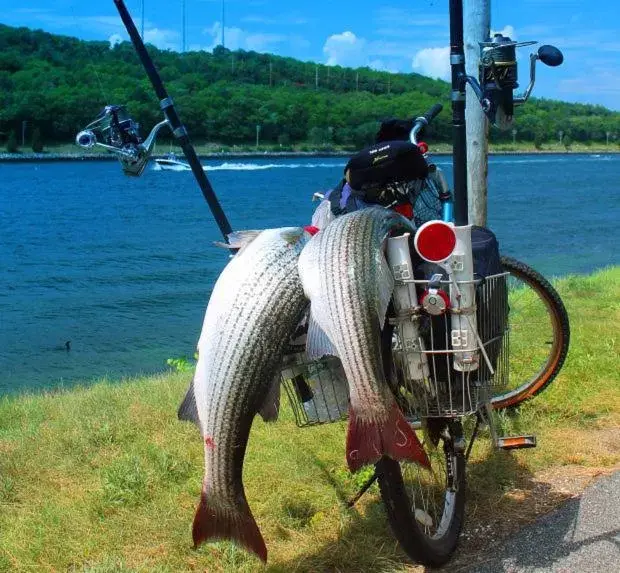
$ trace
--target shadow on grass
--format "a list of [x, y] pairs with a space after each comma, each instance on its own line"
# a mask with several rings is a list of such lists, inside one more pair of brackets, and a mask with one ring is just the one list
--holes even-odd
[[[485, 458], [468, 463], [467, 478], [468, 482], [465, 524], [458, 549], [453, 558], [443, 569], [450, 570], [464, 566], [471, 561], [473, 556], [488, 548], [491, 543], [503, 539], [542, 514], [557, 506], [569, 496], [554, 490], [550, 485], [539, 482], [511, 453], [492, 449]], [[294, 571], [299, 572], [359, 572], [364, 571], [391, 572], [413, 568], [415, 564], [399, 547], [390, 529], [382, 502], [374, 495], [361, 501], [357, 507], [350, 510], [346, 508], [347, 495], [333, 478], [327, 468], [322, 468], [326, 481], [332, 485], [341, 504], [341, 520], [343, 525], [338, 539], [317, 541], [317, 546], [291, 561], [272, 564], [266, 569], [274, 573]]]

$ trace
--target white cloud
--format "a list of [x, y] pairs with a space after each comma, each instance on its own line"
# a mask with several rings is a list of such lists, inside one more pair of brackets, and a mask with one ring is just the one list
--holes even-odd
[[334, 34], [327, 39], [323, 47], [323, 52], [327, 57], [326, 65], [336, 65], [353, 67], [357, 67], [367, 65], [368, 58], [365, 53], [366, 43], [366, 39], [358, 38], [352, 31], [346, 31], [340, 34]]
[[110, 48], [112, 48], [123, 41], [123, 38], [118, 34], [112, 34], [109, 38], [108, 40], [110, 44]]
[[413, 69], [422, 74], [430, 77], [447, 80], [451, 77], [450, 58], [450, 47], [440, 47], [438, 48], [426, 48], [418, 51], [413, 58], [412, 65]]
[[491, 36], [498, 34], [498, 33], [508, 37], [513, 40], [517, 40], [517, 35], [516, 31], [512, 25], [506, 25], [505, 27], [500, 30], [492, 30], [491, 32]]
[[[240, 49], [259, 52], [272, 51], [274, 45], [295, 39], [285, 35], [264, 33], [250, 33], [238, 27], [224, 27], [224, 40], [226, 48], [233, 51]], [[210, 43], [205, 49], [210, 52], [217, 46], [222, 44], [222, 29], [221, 22], [216, 22], [209, 28], [203, 30], [203, 33], [210, 37]]]
[[145, 29], [144, 34], [144, 42], [149, 43], [163, 50], [180, 50], [179, 33], [173, 30], [154, 28], [149, 29]]

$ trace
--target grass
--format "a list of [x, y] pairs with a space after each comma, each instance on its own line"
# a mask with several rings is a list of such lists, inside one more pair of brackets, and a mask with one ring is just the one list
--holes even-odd
[[[201, 485], [203, 468], [202, 444], [195, 426], [177, 421], [176, 412], [192, 373], [184, 372], [115, 382], [103, 381], [90, 387], [40, 395], [11, 396], [0, 399], [0, 571], [79, 571], [95, 573], [137, 571], [257, 571], [262, 567], [256, 559], [227, 542], [208, 544], [195, 551], [191, 547], [191, 524]], [[555, 285], [565, 300], [571, 318], [572, 344], [564, 370], [547, 391], [521, 408], [518, 416], [505, 414], [499, 420], [507, 432], [537, 433], [540, 445], [536, 449], [510, 453], [493, 451], [485, 438], [476, 443], [468, 469], [468, 522], [462, 543], [465, 554], [488, 542], [489, 527], [493, 532], [514, 527], [572, 494], [564, 481], [569, 474], [585, 483], [596, 473], [609, 471], [620, 463], [618, 432], [620, 411], [619, 348], [617, 325], [620, 319], [620, 266], [589, 275], [560, 279]], [[354, 494], [366, 476], [349, 474], [344, 465], [345, 424], [341, 423], [297, 430], [290, 409], [285, 407], [277, 424], [254, 423], [243, 474], [249, 501], [267, 543], [270, 558], [266, 571], [403, 571], [412, 568], [389, 531], [376, 485], [349, 511], [343, 503]]]

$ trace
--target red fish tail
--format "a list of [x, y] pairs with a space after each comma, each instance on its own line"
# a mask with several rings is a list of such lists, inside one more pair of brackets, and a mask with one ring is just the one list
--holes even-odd
[[247, 506], [243, 510], [237, 511], [218, 508], [209, 504], [206, 494], [203, 491], [193, 522], [192, 534], [195, 548], [205, 541], [220, 539], [230, 540], [235, 542], [257, 555], [263, 562], [267, 562], [267, 548], [255, 520]]
[[405, 419], [401, 411], [396, 404], [392, 404], [387, 419], [377, 421], [370, 419], [362, 419], [357, 416], [354, 409], [350, 407], [346, 447], [347, 464], [351, 472], [355, 472], [365, 465], [376, 463], [384, 454], [397, 461], [404, 460], [412, 461], [426, 467], [430, 467], [429, 459], [414, 431]]

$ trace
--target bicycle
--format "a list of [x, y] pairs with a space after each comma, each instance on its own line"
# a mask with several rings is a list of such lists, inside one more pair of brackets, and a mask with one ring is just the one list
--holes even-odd
[[[536, 445], [534, 436], [499, 437], [495, 431], [491, 409], [514, 407], [545, 389], [557, 375], [566, 355], [570, 334], [567, 315], [559, 296], [544, 278], [525, 264], [503, 256], [495, 273], [474, 277], [471, 240], [467, 228], [467, 210], [465, 144], [465, 84], [471, 85], [488, 118], [495, 124], [512, 117], [514, 104], [524, 103], [532, 91], [536, 60], [555, 67], [563, 61], [562, 52], [551, 46], [543, 46], [531, 56], [530, 83], [522, 98], [512, 98], [517, 82], [515, 49], [519, 44], [499, 34], [481, 45], [480, 81], [466, 75], [464, 65], [461, 0], [450, 0], [450, 27], [454, 160], [454, 195], [449, 193], [438, 169], [423, 184], [436, 191], [441, 216], [431, 223], [450, 246], [440, 256], [415, 248], [420, 256], [443, 271], [416, 280], [406, 237], [390, 239], [394, 256], [388, 257], [396, 279], [392, 310], [381, 337], [386, 377], [401, 409], [414, 427], [422, 429], [433, 471], [426, 472], [413, 465], [384, 458], [376, 464], [376, 472], [349, 504], [353, 504], [376, 479], [396, 538], [410, 558], [434, 567], [448, 561], [456, 547], [464, 519], [467, 461], [481, 424], [488, 424], [494, 444], [506, 450]], [[143, 141], [136, 125], [121, 106], [106, 106], [101, 115], [76, 137], [77, 144], [88, 149], [98, 145], [116, 154], [126, 175], [141, 176], [152, 152], [157, 131], [166, 125], [178, 140], [224, 238], [232, 231], [185, 130], [122, 0], [114, 1], [157, 95], [165, 117]], [[282, 369], [282, 380], [299, 426], [342, 420], [348, 410], [348, 395], [345, 378], [337, 357], [307, 362], [297, 347]], [[524, 351], [538, 359], [532, 372], [519, 371], [512, 365], [510, 349], [518, 339], [519, 324], [531, 325], [532, 316], [544, 316], [548, 316], [551, 341], [538, 353]], [[418, 131], [441, 110], [436, 106], [417, 121]], [[465, 435], [462, 420], [474, 416], [476, 423], [470, 436]], [[516, 311], [521, 299], [529, 309], [532, 299], [540, 310]], [[432, 227], [420, 225], [413, 242], [420, 247], [419, 235]], [[510, 376], [520, 376], [515, 387], [510, 386]], [[523, 285], [512, 290], [513, 282]]]
[[[465, 512], [466, 465], [481, 425], [488, 425], [494, 445], [506, 450], [536, 446], [535, 436], [497, 436], [491, 410], [515, 407], [544, 390], [559, 373], [567, 353], [570, 336], [568, 317], [560, 296], [546, 279], [526, 264], [498, 254], [499, 268], [485, 276], [474, 276], [470, 228], [462, 225], [453, 227], [454, 199], [439, 168], [431, 164], [431, 172], [414, 193], [414, 213], [421, 218], [414, 240], [415, 251], [409, 249], [409, 237], [388, 238], [388, 260], [396, 280], [392, 304], [382, 336], [383, 357], [386, 379], [410, 424], [423, 430], [423, 443], [431, 463], [430, 473], [409, 462], [400, 462], [384, 457], [376, 465], [374, 474], [350, 503], [354, 503], [377, 479], [393, 533], [408, 556], [425, 565], [440, 566], [449, 560], [458, 543]], [[303, 359], [283, 370], [283, 382], [299, 426], [342, 419], [346, 414], [347, 395], [337, 358], [304, 365]], [[418, 146], [417, 135], [443, 108], [438, 103], [415, 121], [410, 134], [411, 143]], [[411, 256], [415, 252], [435, 270], [416, 279]], [[543, 46], [535, 58], [557, 66], [559, 50]], [[481, 104], [494, 114], [500, 109], [488, 97], [495, 95], [479, 89]], [[470, 436], [464, 435], [463, 420], [473, 416], [476, 423]], [[514, 49], [517, 43], [498, 42], [493, 47]], [[532, 56], [532, 80], [523, 102], [533, 86], [535, 60]], [[534, 336], [531, 329], [534, 319], [541, 321]], [[432, 212], [422, 218], [424, 204]], [[419, 144], [428, 160], [428, 146]], [[420, 239], [422, 233], [430, 233], [430, 240]], [[421, 246], [433, 244], [426, 253]], [[457, 206], [463, 218], [463, 204]]]
[[[438, 365], [442, 350], [448, 356], [450, 345], [446, 343], [436, 348], [437, 335], [426, 336], [430, 348], [418, 347], [414, 362], [428, 362], [429, 378], [412, 377], [402, 366], [407, 359], [394, 359], [394, 351], [403, 351], [404, 326], [395, 312], [384, 336], [385, 365], [396, 367], [396, 372], [386, 372], [386, 376], [397, 379], [396, 392], [406, 390], [406, 399], [398, 401], [411, 422], [424, 428], [424, 443], [433, 467], [433, 472], [425, 472], [417, 466], [384, 458], [377, 465], [377, 478], [392, 530], [407, 554], [416, 560], [431, 566], [441, 565], [449, 559], [457, 545], [464, 518], [465, 504], [466, 464], [481, 423], [488, 423], [494, 443], [504, 449], [535, 446], [534, 436], [496, 437], [490, 410], [517, 406], [540, 392], [550, 384], [562, 367], [568, 348], [570, 332], [566, 310], [557, 292], [540, 274], [526, 264], [507, 257], [500, 257], [500, 273], [474, 279], [478, 304], [476, 315], [479, 337], [479, 349], [484, 355], [476, 369], [469, 371]], [[429, 202], [425, 194], [431, 193], [439, 204], [443, 221], [450, 222], [452, 210], [451, 195], [437, 167], [432, 178], [424, 182], [417, 201]], [[411, 143], [417, 143], [416, 134], [442, 109], [438, 106], [417, 120], [411, 133]], [[476, 415], [476, 424], [467, 446], [461, 419]], [[443, 323], [433, 327], [454, 337], [454, 320], [443, 314]], [[428, 292], [433, 290], [433, 278], [416, 282]], [[444, 281], [435, 278], [435, 291]], [[421, 381], [434, 387], [420, 387]], [[474, 380], [470, 377], [473, 371], [478, 375]]]
[[[490, 411], [517, 405], [546, 388], [561, 369], [567, 351], [570, 333], [566, 310], [557, 292], [540, 274], [523, 263], [507, 257], [498, 258], [499, 267], [488, 276], [454, 277], [454, 270], [441, 267], [442, 262], [454, 256], [452, 250], [435, 260], [416, 249], [420, 258], [411, 260], [409, 237], [388, 238], [388, 261], [397, 280], [393, 301], [383, 333], [383, 361], [386, 376], [399, 405], [412, 425], [423, 430], [423, 442], [434, 470], [430, 473], [413, 464], [383, 458], [376, 466], [376, 471], [351, 504], [377, 479], [392, 530], [405, 552], [414, 560], [433, 566], [445, 563], [456, 549], [465, 511], [466, 464], [481, 424], [488, 424], [495, 444], [504, 449], [535, 446], [535, 436], [497, 437]], [[282, 372], [282, 380], [299, 427], [345, 419], [349, 407], [346, 380], [336, 357], [308, 363], [304, 361], [303, 348], [299, 348]], [[452, 196], [440, 168], [430, 161], [428, 146], [423, 144], [424, 155], [430, 166], [430, 177], [417, 183], [413, 189], [416, 238], [435, 224], [448, 233], [453, 211]], [[454, 336], [454, 316], [449, 305], [459, 306], [452, 289], [462, 290], [473, 289], [480, 304], [474, 311], [478, 340], [466, 350], [478, 354], [478, 363], [470, 369], [461, 365], [457, 371], [451, 363], [457, 354]], [[417, 134], [440, 113], [442, 106], [438, 104], [414, 122], [410, 137], [413, 144], [418, 145]], [[543, 322], [547, 316], [548, 329], [542, 329], [543, 343], [529, 332], [525, 338], [520, 329], [535, 318]], [[463, 428], [462, 418], [476, 416], [476, 426], [467, 441]], [[426, 277], [415, 278], [414, 270], [425, 262], [433, 261]], [[400, 254], [391, 254], [390, 242], [400, 240]], [[473, 299], [452, 311], [466, 313], [466, 306], [477, 307]], [[532, 375], [525, 368], [536, 357]], [[510, 387], [509, 380], [518, 376], [517, 382]], [[530, 362], [522, 361], [525, 351]], [[545, 344], [548, 335], [553, 344]]]

